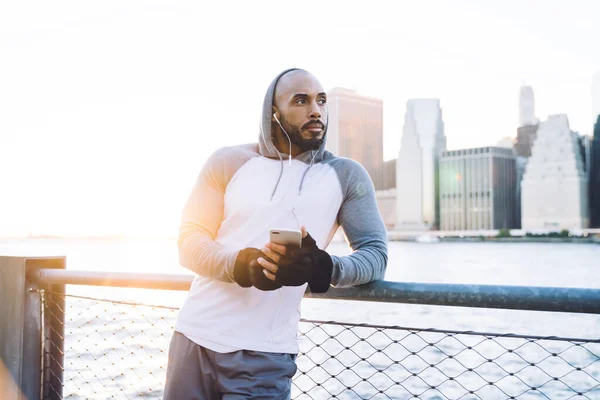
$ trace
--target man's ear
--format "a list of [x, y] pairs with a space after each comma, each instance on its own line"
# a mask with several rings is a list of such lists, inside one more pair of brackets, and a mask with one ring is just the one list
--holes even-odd
[[279, 116], [277, 108], [274, 106], [272, 106], [272, 122], [275, 122], [275, 118], [279, 119]]

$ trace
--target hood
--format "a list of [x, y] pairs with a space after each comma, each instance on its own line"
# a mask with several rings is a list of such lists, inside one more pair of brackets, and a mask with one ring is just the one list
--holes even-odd
[[[281, 158], [282, 154], [288, 155], [288, 152], [282, 153], [278, 151], [273, 143], [271, 125], [272, 127], [272, 110], [275, 88], [280, 78], [284, 75], [292, 71], [299, 70], [305, 71], [298, 68], [291, 68], [284, 71], [277, 75], [268, 88], [263, 101], [262, 114], [259, 137], [258, 144], [259, 153], [263, 156], [269, 158]], [[293, 158], [310, 164], [312, 159], [322, 161], [326, 145], [328, 123], [327, 119], [323, 143], [315, 153], [310, 151], [305, 152]]]

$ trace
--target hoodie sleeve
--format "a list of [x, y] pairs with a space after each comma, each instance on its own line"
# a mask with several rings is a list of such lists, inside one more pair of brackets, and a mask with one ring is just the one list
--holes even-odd
[[332, 284], [336, 287], [359, 285], [383, 279], [386, 271], [388, 255], [387, 250], [387, 232], [377, 205], [373, 184], [367, 172], [358, 162], [348, 159], [337, 159], [341, 161], [334, 164], [339, 177], [344, 197], [338, 216], [338, 222], [342, 227], [353, 251], [351, 255], [345, 256], [332, 256], [334, 266], [332, 280]]
[[217, 151], [212, 155], [204, 166], [186, 203], [182, 214], [178, 239], [179, 261], [182, 266], [201, 276], [227, 282], [233, 282], [233, 268], [239, 251], [233, 251], [226, 249], [215, 240], [223, 218], [224, 208], [224, 194], [229, 181], [235, 172], [248, 159], [231, 148], [224, 148]]

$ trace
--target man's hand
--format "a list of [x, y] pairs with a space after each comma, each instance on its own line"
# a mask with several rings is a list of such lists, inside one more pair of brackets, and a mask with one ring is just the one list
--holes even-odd
[[[286, 246], [277, 243], [269, 242], [260, 250], [273, 261], [271, 262], [263, 258], [258, 259], [258, 263], [264, 268], [263, 272], [268, 279], [275, 281], [276, 279], [276, 274], [278, 270], [278, 265], [283, 258], [287, 253], [288, 250]], [[303, 240], [308, 234], [304, 226], [301, 227], [302, 235]]]
[[245, 288], [253, 286], [260, 290], [266, 291], [279, 289], [281, 285], [267, 278], [263, 272], [263, 267], [259, 264], [259, 258], [264, 262], [270, 262], [264, 253], [258, 249], [254, 248], [245, 248], [239, 252], [238, 256], [235, 262], [234, 271], [234, 279], [240, 286]]
[[303, 226], [303, 239], [301, 248], [287, 248], [286, 254], [279, 262], [275, 281], [283, 286], [300, 286], [307, 282], [312, 293], [323, 293], [327, 291], [330, 286], [333, 269], [333, 261], [328, 253], [318, 248], [316, 242], [306, 231]]
[[314, 239], [309, 235], [304, 226], [302, 226], [302, 248], [289, 247], [270, 242], [260, 249], [249, 248], [240, 251], [234, 272], [236, 282], [243, 287], [254, 286], [261, 290], [275, 290], [283, 286], [301, 286], [307, 282], [312, 293], [325, 293], [330, 286], [333, 268], [333, 262], [328, 253], [318, 248]]
[[271, 261], [264, 258], [260, 258], [256, 261], [264, 268], [262, 272], [263, 272], [266, 277], [272, 281], [275, 281], [275, 275], [278, 270], [278, 264], [285, 254], [287, 250], [285, 246], [271, 242], [268, 242], [261, 250]]

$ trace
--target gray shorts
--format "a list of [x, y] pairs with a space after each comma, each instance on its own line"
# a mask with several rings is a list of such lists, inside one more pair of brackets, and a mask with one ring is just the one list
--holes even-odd
[[272, 353], [242, 350], [230, 353], [217, 353], [195, 343], [179, 332], [175, 332], [171, 340], [169, 351], [166, 382], [163, 400], [204, 400], [279, 399], [286, 400], [291, 398], [291, 383], [297, 369], [295, 362], [296, 354]]

